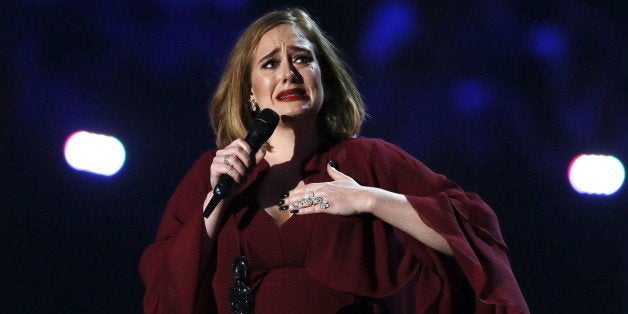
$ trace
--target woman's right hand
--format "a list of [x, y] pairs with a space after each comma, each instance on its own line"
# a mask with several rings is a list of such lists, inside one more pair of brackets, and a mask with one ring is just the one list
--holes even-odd
[[221, 175], [226, 174], [233, 178], [236, 183], [242, 183], [250, 169], [262, 160], [265, 154], [265, 150], [261, 149], [255, 154], [255, 160], [251, 160], [250, 155], [251, 150], [249, 145], [243, 139], [238, 138], [224, 148], [217, 151], [210, 167], [210, 180], [212, 191], [215, 187]]
[[[232, 177], [237, 184], [242, 183], [247, 175], [248, 169], [251, 169], [265, 157], [265, 150], [259, 150], [255, 155], [255, 160], [251, 160], [250, 155], [250, 146], [242, 139], [240, 138], [235, 140], [226, 147], [217, 151], [210, 167], [210, 179], [211, 189], [208, 193], [201, 210], [207, 207], [213, 195], [213, 190], [218, 182], [221, 175], [226, 174]], [[204, 219], [205, 227], [209, 238], [213, 239], [218, 231], [217, 229], [219, 217], [223, 206], [219, 204], [209, 217]]]

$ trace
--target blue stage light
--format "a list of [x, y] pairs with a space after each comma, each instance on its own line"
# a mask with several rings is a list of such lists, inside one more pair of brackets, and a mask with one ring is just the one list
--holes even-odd
[[248, 5], [250, 1], [248, 0], [211, 0], [210, 2], [226, 10], [232, 10], [241, 9]]
[[564, 57], [567, 44], [564, 32], [560, 28], [555, 25], [549, 24], [543, 24], [531, 27], [528, 31], [527, 40], [527, 45], [531, 53], [540, 58], [552, 60]]
[[487, 107], [490, 96], [490, 92], [486, 82], [478, 79], [465, 79], [456, 83], [453, 88], [453, 97], [454, 107], [461, 112], [469, 113], [473, 113], [481, 111]]
[[361, 48], [363, 56], [372, 61], [380, 63], [385, 62], [396, 52], [401, 45], [418, 31], [418, 16], [416, 8], [412, 4], [401, 1], [395, 1], [386, 3], [375, 8], [364, 36], [365, 36]]

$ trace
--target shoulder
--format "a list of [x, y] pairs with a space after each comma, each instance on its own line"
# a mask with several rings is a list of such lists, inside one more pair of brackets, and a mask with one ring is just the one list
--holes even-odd
[[338, 151], [348, 159], [356, 161], [361, 161], [377, 167], [387, 169], [392, 171], [394, 169], [406, 171], [414, 171], [419, 170], [419, 171], [432, 174], [432, 171], [426, 165], [417, 158], [407, 152], [399, 146], [381, 139], [371, 138], [352, 138], [340, 142], [337, 146]]
[[359, 138], [352, 138], [344, 140], [337, 144], [333, 149], [344, 150], [349, 154], [353, 155], [357, 154], [364, 157], [395, 158], [413, 158], [408, 153], [398, 146], [381, 139], [373, 138], [357, 137]]
[[[393, 166], [399, 168], [426, 168], [421, 162], [398, 146], [381, 139], [371, 138], [352, 138], [340, 142], [330, 149], [330, 158], [337, 162], [351, 163], [363, 171], [374, 168], [387, 170], [391, 170]], [[405, 164], [408, 167], [398, 167]]]
[[392, 144], [381, 139], [376, 138], [356, 137], [357, 138], [352, 138], [341, 141], [336, 146], [341, 148], [353, 150], [375, 150], [396, 147], [394, 148], [400, 149], [396, 145]]
[[331, 150], [329, 158], [337, 163], [342, 171], [351, 176], [363, 185], [377, 186], [391, 191], [402, 192], [406, 194], [418, 193], [425, 195], [441, 182], [441, 177], [432, 171], [420, 161], [396, 145], [380, 139], [366, 138], [352, 138], [339, 143]]

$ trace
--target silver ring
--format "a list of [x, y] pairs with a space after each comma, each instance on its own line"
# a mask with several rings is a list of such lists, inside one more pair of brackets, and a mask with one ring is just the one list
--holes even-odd
[[319, 208], [324, 209], [326, 209], [330, 207], [329, 203], [321, 197], [320, 196], [316, 196], [314, 200], [315, 204], [318, 204]]
[[230, 157], [232, 156], [228, 155], [225, 155], [223, 159], [223, 163], [229, 166], [232, 166], [229, 161], [230, 161]]
[[293, 202], [292, 207], [296, 209], [301, 207], [305, 205], [308, 206], [318, 205], [320, 209], [326, 209], [330, 207], [329, 203], [322, 197], [321, 196], [317, 196], [315, 195], [313, 190], [309, 190], [307, 195], [306, 197]]
[[296, 209], [301, 207], [304, 203], [304, 199], [299, 199], [301, 200], [294, 201], [292, 205], [293, 208]]

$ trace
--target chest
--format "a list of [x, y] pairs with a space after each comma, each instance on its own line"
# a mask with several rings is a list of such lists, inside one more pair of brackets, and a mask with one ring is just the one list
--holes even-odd
[[258, 187], [256, 196], [260, 209], [263, 209], [273, 220], [277, 226], [283, 225], [291, 216], [288, 210], [279, 210], [278, 202], [280, 201], [283, 194], [297, 187], [303, 186], [305, 184], [298, 169], [292, 169], [280, 166], [269, 169], [262, 179]]

